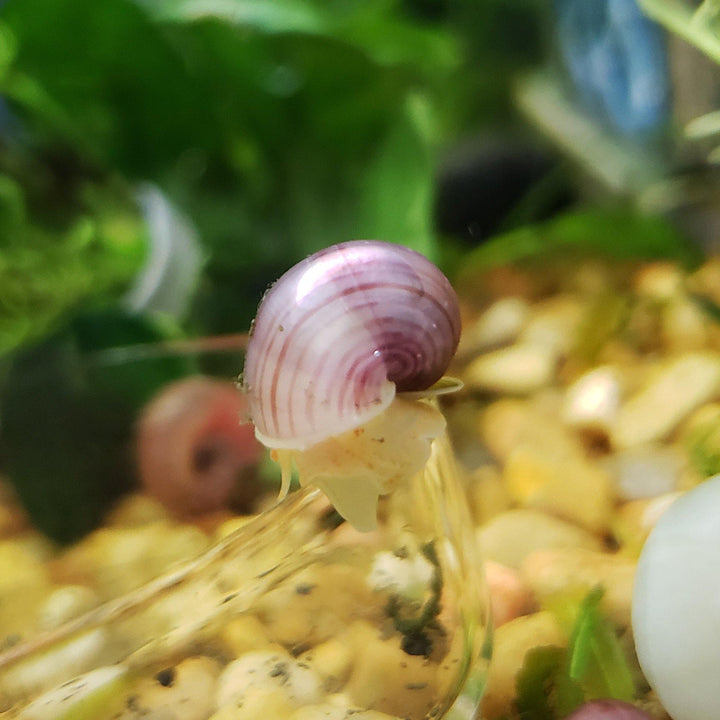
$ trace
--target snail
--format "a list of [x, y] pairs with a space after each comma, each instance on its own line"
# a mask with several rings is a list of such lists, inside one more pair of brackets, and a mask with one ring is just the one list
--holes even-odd
[[242, 421], [247, 413], [247, 403], [233, 382], [199, 376], [179, 380], [165, 387], [143, 410], [137, 429], [137, 457], [140, 480], [146, 492], [159, 500], [175, 515], [185, 517], [220, 510], [233, 500], [240, 502], [251, 499], [243, 496], [253, 492], [252, 482], [240, 483], [241, 475], [247, 468], [253, 468], [260, 459], [262, 447], [254, 437], [252, 425]]
[[639, 708], [629, 703], [614, 699], [598, 699], [587, 702], [574, 711], [571, 715], [567, 716], [566, 720], [653, 720], [651, 716]]
[[379, 241], [350, 241], [321, 250], [292, 267], [272, 286], [261, 301], [248, 344], [242, 383], [257, 438], [270, 449], [282, 468], [281, 497], [288, 491], [293, 462], [302, 485], [313, 483], [322, 489], [340, 514], [361, 531], [375, 528], [378, 498], [420, 470], [428, 459], [432, 440], [445, 430], [444, 417], [425, 397], [457, 389], [458, 381], [442, 378], [457, 349], [461, 325], [457, 297], [448, 279], [426, 257], [405, 247]]

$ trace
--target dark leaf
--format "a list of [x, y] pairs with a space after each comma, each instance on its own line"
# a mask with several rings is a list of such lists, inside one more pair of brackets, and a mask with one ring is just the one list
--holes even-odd
[[434, 161], [427, 130], [423, 127], [428, 109], [421, 97], [410, 97], [405, 111], [378, 149], [377, 154], [367, 173], [357, 224], [361, 237], [377, 238], [403, 244], [420, 252], [434, 260], [434, 238], [431, 213], [433, 189]]
[[479, 247], [468, 256], [462, 277], [471, 277], [488, 268], [548, 256], [561, 252], [593, 253], [613, 259], [645, 259], [668, 258], [690, 265], [699, 262], [702, 256], [700, 249], [692, 244], [664, 218], [644, 215], [633, 211], [607, 209], [569, 212], [537, 225], [523, 227], [491, 239]]
[[516, 684], [517, 693], [516, 706], [521, 720], [559, 720], [583, 701], [582, 688], [566, 674], [566, 649], [554, 646], [534, 648], [527, 653], [523, 666], [517, 677]]
[[129, 363], [106, 361], [98, 351], [113, 344], [131, 344], [165, 339], [166, 332], [144, 318], [105, 313], [100, 316], [85, 317], [41, 344], [25, 350], [14, 358], [0, 391], [0, 412], [3, 418], [1, 444], [3, 465], [35, 527], [60, 543], [73, 541], [97, 526], [114, 500], [131, 488], [135, 478], [132, 440], [135, 420], [140, 407], [164, 384], [191, 371], [194, 364], [183, 358], [147, 359]]

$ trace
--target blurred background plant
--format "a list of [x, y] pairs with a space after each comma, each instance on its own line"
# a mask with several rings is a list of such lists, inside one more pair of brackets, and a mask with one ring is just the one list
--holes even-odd
[[538, 5], [464, 0], [277, 1], [227, 0], [66, 0], [9, 0], [2, 9], [0, 32], [0, 90], [5, 99], [0, 154], [3, 243], [0, 290], [0, 353], [45, 333], [55, 320], [79, 306], [117, 296], [143, 262], [144, 230], [131, 199], [139, 181], [152, 181], [194, 224], [201, 240], [204, 268], [187, 317], [181, 318], [189, 332], [211, 333], [246, 330], [263, 289], [296, 259], [334, 242], [355, 237], [381, 237], [409, 245], [437, 259], [440, 250], [433, 222], [434, 185], [440, 153], [457, 140], [483, 127], [500, 128], [511, 118], [510, 79], [518, 69], [539, 59]]

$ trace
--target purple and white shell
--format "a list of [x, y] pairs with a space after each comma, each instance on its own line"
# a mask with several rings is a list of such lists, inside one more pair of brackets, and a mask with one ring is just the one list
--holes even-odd
[[457, 349], [461, 327], [457, 296], [445, 275], [424, 256], [403, 246], [377, 241], [357, 241], [342, 243], [315, 253], [290, 269], [267, 292], [260, 305], [247, 349], [243, 382], [257, 436], [268, 447], [301, 450], [362, 425], [383, 412], [398, 392], [425, 391], [443, 376]]

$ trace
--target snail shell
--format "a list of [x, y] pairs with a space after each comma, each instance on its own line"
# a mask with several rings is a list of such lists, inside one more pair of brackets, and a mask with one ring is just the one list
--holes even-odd
[[239, 393], [234, 383], [205, 377], [190, 377], [168, 384], [144, 409], [137, 427], [137, 458], [140, 481], [145, 491], [159, 500], [176, 516], [185, 517], [216, 511], [225, 507], [234, 499], [250, 501], [259, 488], [244, 476], [245, 469], [254, 467], [260, 459], [263, 449], [254, 436], [252, 425], [241, 421], [247, 413], [246, 399]]
[[629, 703], [613, 699], [597, 699], [585, 703], [568, 716], [565, 720], [653, 720], [651, 716], [639, 708]]
[[377, 241], [350, 241], [322, 250], [294, 266], [273, 285], [261, 302], [247, 349], [243, 383], [258, 438], [268, 447], [302, 450], [367, 423], [388, 408], [397, 393], [426, 390], [443, 375], [454, 355], [460, 336], [460, 315], [456, 294], [444, 274], [422, 255], [403, 246]]

